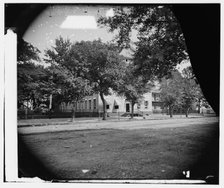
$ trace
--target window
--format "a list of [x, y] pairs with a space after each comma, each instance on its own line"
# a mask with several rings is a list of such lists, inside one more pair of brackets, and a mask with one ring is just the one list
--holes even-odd
[[89, 108], [91, 111], [91, 98], [89, 101]]
[[85, 100], [85, 109], [87, 109], [87, 100]]
[[145, 109], [148, 109], [148, 101], [145, 101], [144, 104], [145, 105]]
[[152, 93], [152, 97], [153, 101], [156, 101], [157, 97], [156, 93]]
[[96, 99], [93, 99], [93, 109], [96, 109]]
[[109, 109], [110, 107], [110, 105], [106, 105], [106, 109]]
[[130, 112], [130, 104], [128, 103], [126, 103], [126, 112]]
[[119, 109], [119, 105], [115, 105], [114, 107], [115, 109]]

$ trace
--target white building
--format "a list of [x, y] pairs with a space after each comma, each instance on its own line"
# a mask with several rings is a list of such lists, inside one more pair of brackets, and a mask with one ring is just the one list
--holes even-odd
[[[155, 113], [161, 113], [162, 109], [162, 104], [159, 98], [159, 93], [158, 89], [154, 88], [151, 92], [144, 94], [142, 99], [139, 103], [134, 105], [134, 112], [137, 113], [144, 115]], [[98, 116], [100, 112], [101, 114], [103, 111], [103, 104], [99, 94], [95, 94], [91, 96], [86, 96], [83, 100], [79, 101], [76, 106], [76, 114], [82, 114], [82, 116]], [[106, 103], [107, 114], [110, 116], [119, 114], [120, 115], [131, 112], [131, 103], [125, 99], [125, 97], [118, 96], [115, 92], [110, 92], [113, 94], [106, 96], [104, 96]], [[72, 110], [72, 105], [68, 105], [62, 104], [61, 107], [61, 111], [67, 112]]]

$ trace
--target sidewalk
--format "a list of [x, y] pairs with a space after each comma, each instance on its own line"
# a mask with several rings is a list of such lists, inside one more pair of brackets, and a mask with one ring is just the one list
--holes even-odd
[[[90, 123], [111, 122], [130, 121], [135, 121], [147, 119], [152, 120], [158, 120], [171, 119], [169, 116], [170, 115], [162, 114], [153, 114], [151, 115], [143, 117], [135, 117], [132, 119], [131, 119], [128, 117], [107, 117], [109, 118], [105, 121], [102, 120], [102, 117], [90, 117], [76, 118], [74, 122], [71, 121], [71, 118], [63, 118], [43, 119], [30, 119], [24, 120], [26, 119], [20, 120], [18, 120], [18, 127], [22, 127], [39, 126], [58, 125], [67, 125], [74, 124]], [[187, 118], [200, 118], [214, 116], [214, 115], [207, 114], [204, 116], [200, 114], [189, 114], [189, 117]], [[172, 119], [185, 119], [186, 118], [185, 115], [174, 115]]]

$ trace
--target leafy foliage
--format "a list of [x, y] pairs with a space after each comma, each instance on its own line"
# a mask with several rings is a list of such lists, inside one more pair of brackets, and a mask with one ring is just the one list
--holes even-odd
[[83, 62], [80, 62], [75, 59], [75, 55], [72, 49], [72, 43], [68, 40], [64, 40], [61, 36], [55, 40], [55, 44], [52, 48], [45, 51], [45, 56], [46, 56], [45, 60], [49, 65], [48, 69], [50, 73], [52, 94], [56, 95], [58, 100], [58, 104], [62, 102], [66, 103], [71, 102], [75, 105], [77, 101], [82, 99], [85, 96], [91, 93], [91, 88], [89, 84], [88, 80], [87, 80], [80, 76], [79, 69]]
[[186, 117], [188, 117], [188, 113], [193, 104], [201, 101], [203, 97], [200, 87], [197, 83], [196, 81], [191, 67], [187, 68], [183, 69], [182, 74], [176, 71], [172, 73], [170, 78], [168, 79], [162, 79], [161, 86], [161, 98], [165, 105], [165, 106], [169, 107], [170, 113], [171, 118], [172, 116], [172, 111], [175, 106], [184, 109], [186, 114]]
[[19, 39], [18, 44], [17, 70], [18, 102], [18, 106], [19, 108], [24, 105], [25, 100], [26, 101], [30, 101], [31, 102], [34, 109], [39, 107], [43, 102], [46, 106], [47, 105], [46, 96], [49, 92], [48, 72], [47, 71], [44, 67], [40, 65], [36, 65], [34, 62], [40, 61], [39, 55], [40, 51], [35, 47], [28, 43], [22, 39]]
[[126, 48], [133, 48], [131, 39], [131, 34], [133, 30], [137, 31], [137, 35], [138, 41], [134, 43], [134, 62], [138, 67], [135, 72], [145, 77], [143, 79], [149, 80], [155, 76], [161, 78], [169, 73], [174, 70], [175, 66], [183, 60], [188, 58], [184, 37], [179, 24], [177, 20], [173, 14], [169, 6], [161, 6], [153, 5], [149, 6], [143, 5], [138, 5], [134, 6], [116, 7], [114, 9], [115, 16], [109, 18], [103, 17], [99, 18], [98, 22], [103, 26], [107, 26], [110, 32], [118, 31], [118, 34], [115, 39], [121, 49]]
[[[188, 67], [184, 69], [183, 68], [182, 74], [185, 80], [187, 80], [188, 84], [184, 84], [189, 88], [184, 89], [189, 91], [184, 92], [186, 93], [185, 96], [189, 96], [191, 98], [190, 96], [193, 95], [194, 97], [193, 101], [197, 103], [198, 111], [199, 114], [200, 112], [200, 108], [204, 106], [205, 107], [206, 107], [210, 106], [206, 100], [195, 76], [193, 72], [193, 71], [192, 67]], [[189, 105], [185, 104], [186, 107], [191, 105]], [[188, 100], [189, 102], [189, 99]], [[187, 104], [187, 101], [186, 102]]]
[[17, 44], [17, 59], [18, 63], [23, 63], [21, 64], [27, 63], [31, 63], [33, 61], [40, 61], [39, 53], [40, 53], [39, 49], [35, 47], [29, 43], [25, 41], [24, 40], [19, 38]]
[[45, 62], [52, 64], [51, 65], [50, 69], [52, 73], [52, 79], [54, 83], [55, 91], [60, 91], [61, 99], [65, 101], [76, 101], [81, 100], [84, 96], [89, 95], [93, 92], [95, 93], [99, 93], [103, 102], [104, 110], [104, 119], [106, 116], [106, 110], [104, 96], [110, 94], [110, 89], [116, 90], [120, 77], [120, 73], [122, 69], [122, 64], [123, 58], [119, 54], [119, 52], [115, 45], [109, 44], [103, 44], [100, 40], [96, 40], [92, 42], [88, 41], [87, 42], [83, 41], [74, 43], [72, 43], [68, 40], [64, 40], [61, 36], [55, 41], [55, 46], [50, 50], [45, 50], [46, 56]]
[[183, 78], [182, 78], [180, 73], [176, 71], [177, 72], [172, 72], [171, 76], [172, 77], [168, 79], [164, 78], [163, 78], [161, 82], [161, 91], [160, 95], [161, 99], [164, 103], [164, 105], [168, 107], [169, 109], [170, 116], [172, 117], [172, 113], [173, 109], [175, 106], [179, 106], [180, 104], [182, 92], [182, 84]]
[[71, 53], [72, 53], [71, 57], [75, 57], [73, 61], [77, 61], [80, 66], [76, 67], [78, 71], [81, 76], [89, 81], [91, 86], [94, 93], [99, 93], [102, 101], [103, 101], [103, 115], [104, 113], [103, 119], [106, 119], [106, 103], [103, 95], [109, 95], [112, 88], [115, 92], [117, 89], [117, 87], [120, 81], [123, 69], [123, 56], [119, 55], [119, 51], [115, 45], [111, 44], [103, 44], [100, 40], [96, 40], [92, 42], [89, 41], [85, 42], [83, 41], [73, 44], [71, 48]]
[[192, 79], [184, 79], [183, 81], [182, 88], [181, 103], [181, 107], [185, 109], [186, 117], [188, 117], [188, 112], [189, 110], [192, 106], [195, 101], [196, 103], [196, 86], [197, 88], [195, 81]]
[[17, 68], [18, 74], [17, 80], [18, 84], [18, 98], [19, 106], [21, 106], [22, 105], [24, 101], [31, 100], [33, 101], [33, 106], [34, 108], [38, 106], [43, 98], [43, 96], [49, 92], [47, 71], [43, 68], [43, 66], [32, 64], [34, 63], [27, 63], [23, 64], [18, 64]]
[[193, 71], [193, 68], [190, 66], [185, 68], [182, 70], [182, 76], [187, 79], [194, 79], [196, 83], [198, 83], [196, 79], [195, 75]]
[[131, 102], [132, 110], [132, 111], [131, 115], [133, 119], [134, 108], [134, 105], [139, 102], [140, 102], [143, 97], [143, 95], [149, 91], [153, 85], [147, 82], [144, 82], [144, 81], [141, 76], [135, 76], [134, 72], [135, 70], [135, 66], [131, 63], [127, 65], [125, 69], [125, 73], [122, 78], [122, 82], [119, 86], [118, 91], [117, 91], [119, 95], [124, 96], [125, 96], [126, 100], [130, 102]]

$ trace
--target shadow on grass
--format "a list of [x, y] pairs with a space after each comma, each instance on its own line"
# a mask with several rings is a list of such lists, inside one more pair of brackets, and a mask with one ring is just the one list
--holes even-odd
[[18, 172], [19, 178], [24, 177], [32, 178], [34, 177], [38, 177], [44, 180], [48, 181], [53, 179], [57, 179], [59, 178], [52, 170], [48, 168], [47, 164], [44, 164], [42, 160], [36, 156], [34, 152], [33, 153], [29, 145], [26, 144], [22, 138], [21, 135], [18, 135], [18, 168], [19, 166]]
[[216, 129], [211, 132], [211, 134], [212, 136], [206, 140], [206, 143], [204, 144], [204, 148], [201, 153], [196, 163], [192, 164], [190, 168], [191, 175], [191, 179], [201, 179], [201, 178], [205, 179], [207, 183], [212, 184], [218, 184], [219, 182], [219, 129]]

